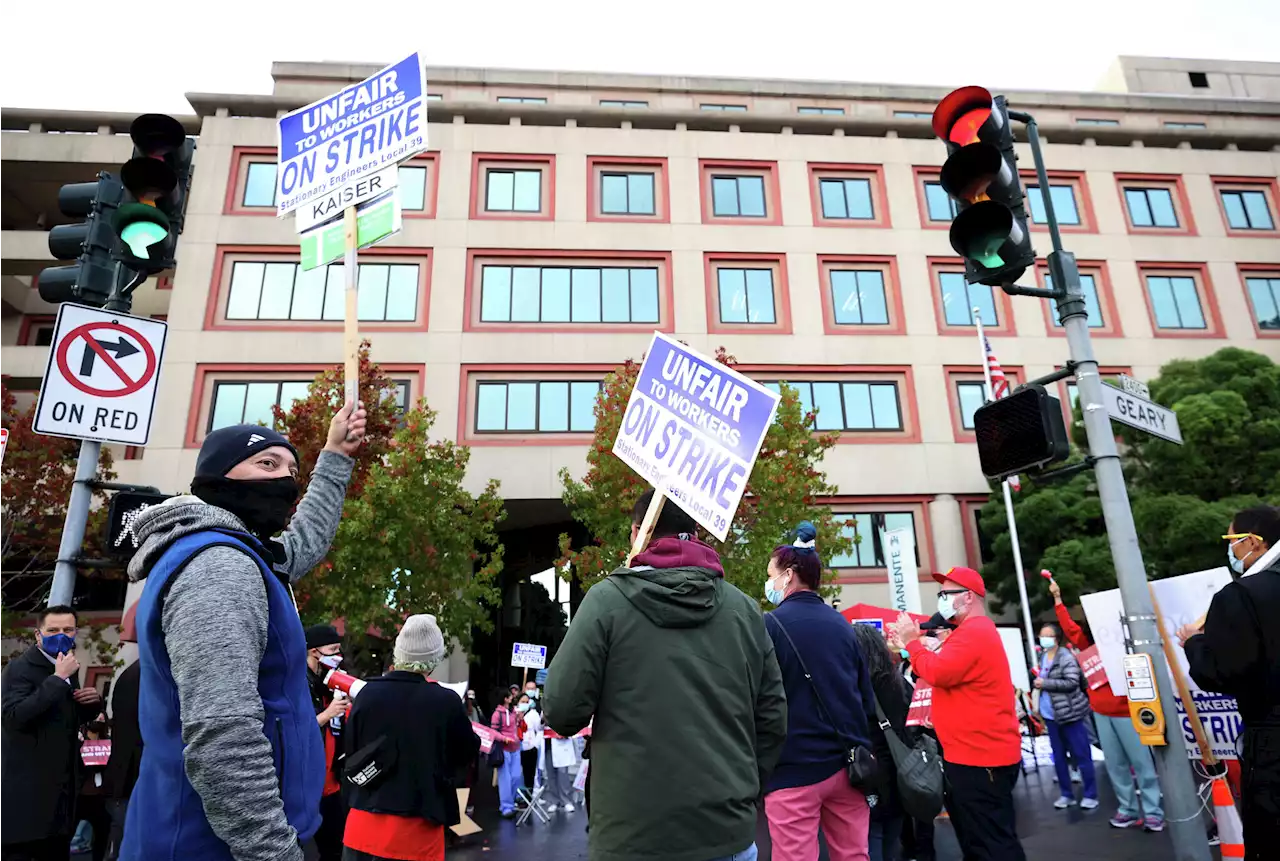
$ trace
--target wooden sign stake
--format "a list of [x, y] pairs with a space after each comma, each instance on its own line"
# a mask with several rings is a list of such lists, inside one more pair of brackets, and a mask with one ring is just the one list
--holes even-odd
[[[1179, 696], [1182, 700], [1191, 728], [1201, 752], [1201, 758], [1206, 764], [1214, 765], [1218, 762], [1209, 744], [1187, 681], [1176, 658], [1173, 643], [1166, 628], [1165, 621], [1153, 589], [1149, 588], [1164, 652], [1176, 685]], [[1173, 716], [1176, 718], [1176, 707]], [[1171, 727], [1170, 732], [1176, 731]]]
[[666, 500], [665, 494], [656, 490], [644, 517], [634, 543], [628, 555], [627, 562], [627, 567], [631, 567], [632, 561], [647, 547]]
[[355, 206], [348, 206], [344, 213], [345, 242], [344, 273], [345, 277], [344, 370], [344, 383], [345, 401], [358, 405], [359, 397], [359, 352], [360, 342], [358, 320], [358, 266], [357, 211]]

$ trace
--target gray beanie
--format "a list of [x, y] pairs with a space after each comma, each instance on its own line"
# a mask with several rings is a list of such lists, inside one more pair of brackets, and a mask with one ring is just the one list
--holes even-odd
[[417, 614], [407, 618], [397, 637], [394, 648], [394, 664], [396, 668], [428, 673], [444, 658], [445, 650], [443, 638], [435, 617], [428, 614]]

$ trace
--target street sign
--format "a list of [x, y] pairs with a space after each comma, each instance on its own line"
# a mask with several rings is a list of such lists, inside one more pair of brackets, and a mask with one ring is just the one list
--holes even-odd
[[535, 669], [545, 669], [547, 647], [542, 645], [519, 643], [513, 643], [511, 666]]
[[1115, 420], [1177, 444], [1183, 443], [1176, 414], [1174, 411], [1137, 397], [1105, 382], [1102, 387], [1104, 405], [1109, 416]]
[[277, 186], [278, 216], [282, 216], [312, 201], [319, 201], [427, 148], [427, 120], [425, 82], [422, 65], [416, 52], [362, 81], [278, 119], [278, 157]]
[[[357, 246], [363, 249], [401, 231], [402, 220], [400, 188], [394, 187], [381, 196], [357, 206]], [[336, 217], [300, 234], [301, 268], [306, 271], [337, 261], [345, 255], [345, 230], [344, 213], [340, 210]]]
[[60, 306], [33, 427], [36, 433], [142, 446], [148, 442], [167, 331], [166, 322], [66, 303]]
[[612, 452], [721, 541], [725, 540], [767, 431], [772, 423], [780, 396], [759, 383], [661, 333], [655, 332], [626, 408]]
[[1145, 400], [1150, 400], [1150, 391], [1147, 385], [1125, 374], [1120, 374], [1118, 377], [1121, 387], [1126, 393]]
[[299, 234], [337, 217], [340, 221], [346, 206], [356, 206], [379, 197], [398, 185], [399, 167], [394, 165], [310, 201], [296, 210], [295, 227]]

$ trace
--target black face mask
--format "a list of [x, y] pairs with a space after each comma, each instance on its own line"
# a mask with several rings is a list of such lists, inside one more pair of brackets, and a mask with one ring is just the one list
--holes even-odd
[[299, 495], [298, 481], [290, 476], [269, 479], [237, 480], [224, 477], [196, 478], [192, 483], [192, 494], [207, 503], [229, 511], [243, 521], [250, 532], [264, 541], [284, 530]]

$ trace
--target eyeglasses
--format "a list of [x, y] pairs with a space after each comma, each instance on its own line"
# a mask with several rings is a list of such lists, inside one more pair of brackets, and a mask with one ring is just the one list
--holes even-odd
[[1246, 538], [1254, 538], [1258, 540], [1263, 540], [1259, 535], [1252, 533], [1234, 533], [1230, 534], [1226, 534], [1221, 536], [1223, 540], [1226, 540], [1234, 542]]
[[963, 594], [971, 590], [967, 589], [958, 589], [954, 590], [941, 590], [937, 593], [940, 595], [956, 595]]

